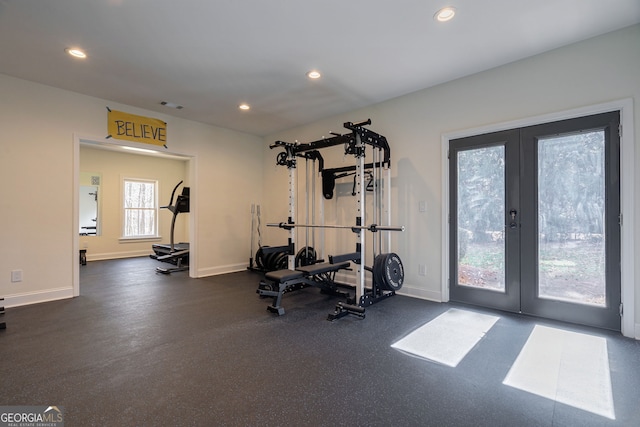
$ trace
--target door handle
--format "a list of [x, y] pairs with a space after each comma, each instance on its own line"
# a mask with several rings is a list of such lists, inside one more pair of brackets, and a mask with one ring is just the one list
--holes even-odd
[[517, 224], [515, 220], [516, 220], [517, 210], [513, 209], [511, 209], [509, 213], [511, 221], [510, 222], [509, 226], [512, 230], [513, 229], [517, 228]]

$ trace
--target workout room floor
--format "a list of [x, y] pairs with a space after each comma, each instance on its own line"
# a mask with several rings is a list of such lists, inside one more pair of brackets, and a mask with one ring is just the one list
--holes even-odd
[[[284, 295], [285, 316], [277, 317], [265, 310], [269, 300], [259, 298], [255, 291], [262, 275], [248, 271], [192, 280], [185, 273], [155, 274], [157, 262], [147, 258], [90, 262], [81, 268], [81, 297], [6, 310], [7, 329], [0, 332], [0, 405], [55, 405], [63, 408], [66, 426], [375, 426], [640, 426], [640, 343], [616, 333], [470, 307], [455, 307], [500, 317], [491, 330], [455, 368], [413, 357], [391, 348], [392, 343], [455, 306], [396, 296], [366, 309], [366, 319], [347, 317], [331, 323], [325, 319], [338, 300], [311, 288]], [[535, 325], [545, 325], [606, 338], [615, 413], [613, 420], [511, 387], [502, 383]]]

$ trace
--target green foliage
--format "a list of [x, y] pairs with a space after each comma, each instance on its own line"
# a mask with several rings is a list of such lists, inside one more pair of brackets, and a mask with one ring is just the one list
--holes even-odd
[[[538, 231], [545, 241], [562, 241], [588, 236], [596, 241], [604, 236], [605, 184], [604, 131], [596, 130], [567, 135], [550, 137], [537, 141], [538, 158], [530, 161], [537, 161], [538, 171], [537, 181]], [[469, 231], [470, 241], [479, 243], [495, 240], [496, 233], [503, 232], [506, 220], [505, 203], [505, 153], [503, 145], [458, 151], [458, 226]]]

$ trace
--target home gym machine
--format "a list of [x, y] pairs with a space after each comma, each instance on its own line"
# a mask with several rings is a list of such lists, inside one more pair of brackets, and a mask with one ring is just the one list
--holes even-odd
[[[333, 313], [329, 314], [328, 320], [334, 320], [349, 315], [365, 318], [365, 308], [394, 295], [402, 286], [404, 279], [404, 268], [399, 256], [394, 253], [382, 253], [382, 232], [404, 231], [404, 227], [377, 224], [381, 222], [390, 223], [390, 149], [385, 137], [362, 127], [371, 124], [371, 120], [360, 123], [343, 123], [351, 132], [343, 135], [332, 133], [333, 137], [304, 144], [277, 141], [269, 147], [285, 149], [277, 155], [277, 164], [288, 168], [289, 176], [289, 216], [287, 222], [271, 223], [266, 226], [279, 227], [289, 231], [288, 268], [267, 272], [264, 280], [260, 282], [257, 292], [261, 297], [273, 297], [273, 302], [267, 309], [279, 315], [285, 314], [281, 302], [284, 294], [311, 286], [319, 287], [322, 292], [348, 297], [346, 302], [339, 302]], [[354, 194], [357, 198], [355, 225], [296, 224], [296, 167], [298, 158], [320, 157], [317, 150], [343, 144], [345, 155], [353, 155], [357, 163], [351, 167], [325, 170], [322, 163], [320, 167], [323, 178], [323, 194], [325, 198], [332, 198], [336, 178], [354, 175]], [[347, 229], [356, 234], [357, 240], [355, 252], [328, 257], [329, 261], [299, 267], [295, 265], [295, 255], [296, 228], [315, 229]], [[353, 285], [336, 282], [336, 273], [350, 269], [351, 262], [355, 263], [356, 273], [355, 297], [338, 289], [340, 288], [354, 289]], [[365, 213], [367, 187], [373, 192], [373, 206], [372, 223], [368, 225]], [[366, 231], [372, 232], [373, 266], [366, 266]], [[367, 144], [372, 147], [372, 163], [364, 163]], [[387, 251], [390, 246], [389, 234], [385, 232]], [[386, 218], [383, 218], [383, 204], [387, 207]], [[372, 273], [370, 281], [365, 276], [366, 272]], [[370, 182], [366, 186], [365, 179], [368, 175]], [[383, 190], [386, 198], [383, 202]]]
[[180, 181], [173, 189], [169, 205], [160, 207], [170, 210], [173, 214], [171, 225], [170, 244], [153, 244], [152, 248], [154, 252], [150, 257], [159, 261], [175, 265], [175, 267], [169, 268], [157, 267], [156, 271], [160, 273], [167, 274], [174, 272], [188, 270], [189, 250], [190, 252], [189, 243], [174, 243], [175, 224], [179, 213], [188, 213], [190, 209], [190, 204], [189, 199], [190, 191], [190, 187], [183, 187], [182, 194], [178, 195], [175, 204], [173, 203], [175, 194], [177, 190], [184, 181]]

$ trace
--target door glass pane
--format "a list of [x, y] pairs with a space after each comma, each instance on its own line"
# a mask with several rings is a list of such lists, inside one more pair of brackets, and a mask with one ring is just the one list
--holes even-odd
[[550, 137], [538, 140], [538, 297], [584, 304], [605, 306], [605, 156], [604, 145], [605, 137], [603, 131], [592, 131], [575, 134]]
[[458, 249], [458, 285], [501, 291], [505, 292], [505, 251], [504, 228], [505, 194], [505, 146], [492, 147], [462, 151], [458, 153], [457, 225]]

